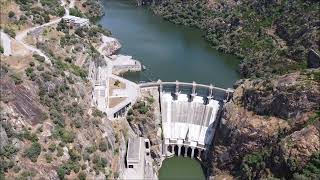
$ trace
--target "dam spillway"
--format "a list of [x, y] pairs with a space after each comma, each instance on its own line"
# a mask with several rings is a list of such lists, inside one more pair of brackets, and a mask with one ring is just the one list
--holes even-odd
[[163, 82], [159, 80], [156, 82], [152, 82], [139, 84], [140, 88], [147, 88], [157, 86], [159, 89], [161, 114], [162, 142], [162, 154], [165, 158], [173, 155], [173, 154], [185, 156], [200, 158], [203, 153], [211, 146], [214, 136], [217, 123], [218, 124], [222, 107], [230, 98], [233, 92], [233, 89], [225, 89], [209, 85], [198, 84], [194, 82], [193, 83], [181, 82]]
[[[165, 153], [167, 156], [174, 152], [176, 147], [178, 156], [183, 155], [187, 156], [188, 151], [191, 147], [191, 155], [188, 155], [193, 158], [195, 154], [195, 150], [198, 150], [198, 154], [208, 146], [209, 146], [212, 141], [214, 134], [214, 126], [216, 125], [215, 121], [220, 107], [219, 101], [211, 99], [206, 105], [202, 96], [196, 96], [190, 101], [187, 94], [178, 94], [176, 101], [170, 93], [163, 93], [161, 97], [162, 121], [163, 137], [164, 139]], [[184, 149], [183, 153], [181, 151]]]

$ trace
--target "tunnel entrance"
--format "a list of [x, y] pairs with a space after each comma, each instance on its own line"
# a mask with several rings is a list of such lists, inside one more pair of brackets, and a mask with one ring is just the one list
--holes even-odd
[[188, 147], [187, 154], [188, 157], [191, 157], [192, 153], [192, 148], [190, 147]]
[[167, 149], [168, 151], [168, 152], [172, 153], [173, 149], [172, 151], [172, 145], [168, 145]]
[[186, 152], [185, 153], [186, 149], [185, 146], [182, 146], [181, 149], [181, 156], [185, 156]]
[[174, 152], [177, 157], [178, 155], [178, 149], [179, 149], [177, 145], [175, 145], [174, 148]]

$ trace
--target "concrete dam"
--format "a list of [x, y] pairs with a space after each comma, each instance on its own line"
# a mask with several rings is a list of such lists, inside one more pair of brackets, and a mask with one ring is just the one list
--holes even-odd
[[[194, 83], [177, 82], [164, 82], [160, 81], [138, 84], [141, 90], [151, 88], [159, 92], [159, 98], [161, 122], [162, 135], [160, 148], [162, 159], [170, 157], [174, 155], [179, 156], [201, 159], [206, 158], [206, 151], [209, 150], [212, 144], [216, 128], [220, 118], [223, 104], [227, 102], [231, 98], [233, 91], [232, 89], [224, 89], [208, 85]], [[158, 179], [153, 175], [155, 174], [152, 167], [152, 160], [150, 157], [150, 141], [141, 137], [137, 137], [129, 140], [128, 147], [128, 153], [126, 159], [127, 163], [127, 167], [125, 172], [124, 179], [129, 179], [133, 177], [139, 179]], [[148, 142], [146, 146], [145, 143], [132, 143], [135, 142]], [[135, 153], [135, 161], [132, 161], [132, 157]]]
[[221, 107], [229, 100], [232, 95], [233, 91], [232, 89], [226, 89], [215, 87], [212, 85], [203, 85], [203, 84], [180, 82], [164, 82], [160, 81], [140, 84], [140, 88], [144, 88], [156, 86], [159, 88], [160, 98], [161, 116], [163, 137], [162, 156], [168, 157], [175, 154], [179, 156], [186, 156], [200, 158], [204, 152], [212, 143], [214, 137], [215, 129], [221, 114]]

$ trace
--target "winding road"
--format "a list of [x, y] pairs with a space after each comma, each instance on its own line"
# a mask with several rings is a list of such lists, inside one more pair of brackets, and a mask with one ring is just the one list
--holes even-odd
[[[62, 18], [57, 18], [59, 19], [55, 19], [47, 23], [37, 26], [30, 28], [27, 29], [21, 32], [20, 32], [16, 35], [15, 40], [22, 44], [24, 47], [34, 53], [35, 52], [39, 54], [39, 55], [44, 57], [46, 63], [51, 64], [51, 62], [48, 56], [39, 49], [28, 44], [24, 42], [24, 39], [28, 34], [29, 33], [39, 28], [40, 28], [53, 25], [54, 24], [56, 24], [61, 21]], [[65, 10], [65, 14], [63, 17], [69, 16], [69, 8], [74, 6], [74, 0], [71, 0], [69, 5], [70, 6], [66, 7], [66, 2], [63, 0], [61, 0], [61, 6], [63, 6]]]

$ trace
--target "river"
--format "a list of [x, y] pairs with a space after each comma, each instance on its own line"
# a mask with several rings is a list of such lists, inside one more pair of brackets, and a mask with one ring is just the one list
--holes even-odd
[[[123, 46], [120, 52], [122, 54], [130, 55], [144, 64], [148, 68], [140, 73], [129, 73], [124, 76], [133, 81], [147, 81], [160, 79], [164, 81], [174, 81], [176, 80], [188, 82], [196, 81], [197, 83], [210, 84], [225, 88], [232, 87], [233, 83], [240, 78], [236, 71], [239, 60], [233, 56], [222, 54], [211, 48], [202, 36], [202, 32], [196, 29], [173, 24], [165, 21], [161, 17], [155, 16], [147, 7], [137, 7], [134, 0], [105, 0], [104, 3], [106, 14], [99, 22], [102, 26], [110, 30], [115, 38], [117, 38]], [[200, 164], [195, 160], [189, 158], [175, 157], [164, 161], [159, 173], [160, 180], [171, 179], [205, 179], [203, 171]]]
[[137, 7], [134, 0], [105, 0], [105, 16], [100, 20], [100, 24], [111, 31], [114, 37], [118, 39], [123, 46], [120, 53], [130, 55], [141, 62], [146, 66], [147, 70], [141, 73], [129, 73], [124, 76], [133, 81], [145, 81], [161, 79], [167, 81], [174, 81], [176, 80], [188, 82], [196, 81], [197, 83], [210, 84], [225, 88], [232, 87], [233, 83], [240, 77], [236, 71], [239, 60], [233, 56], [226, 55], [218, 52], [212, 48], [204, 39], [200, 30], [183, 26], [173, 24], [164, 20], [160, 17], [153, 14], [150, 9], [143, 7]]

